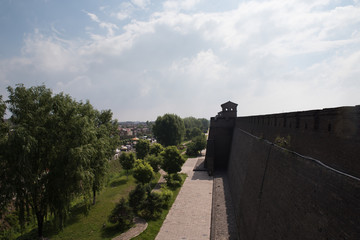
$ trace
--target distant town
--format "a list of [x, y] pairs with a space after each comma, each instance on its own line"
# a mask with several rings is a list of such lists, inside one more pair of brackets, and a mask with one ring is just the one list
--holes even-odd
[[128, 121], [124, 122], [119, 122], [118, 129], [120, 140], [121, 145], [120, 148], [117, 148], [114, 157], [117, 158], [122, 151], [129, 151], [134, 149], [134, 147], [139, 139], [145, 139], [150, 141], [153, 142], [155, 141], [153, 137], [152, 131], [152, 127], [154, 123], [155, 122], [149, 122]]

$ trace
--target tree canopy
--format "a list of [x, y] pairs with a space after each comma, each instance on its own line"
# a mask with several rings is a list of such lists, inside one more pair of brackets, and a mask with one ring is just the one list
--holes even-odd
[[154, 143], [150, 145], [150, 149], [149, 154], [153, 155], [157, 155], [156, 156], [160, 154], [164, 149], [162, 145], [158, 143]]
[[139, 159], [143, 159], [149, 154], [150, 148], [150, 141], [148, 140], [140, 139], [136, 145], [135, 144], [136, 152], [136, 157]]
[[10, 186], [8, 181], [7, 180], [8, 176], [7, 178], [8, 173], [6, 171], [5, 172], [6, 168], [4, 157], [6, 148], [6, 143], [8, 135], [8, 124], [4, 121], [4, 117], [6, 109], [6, 105], [4, 101], [3, 102], [2, 97], [0, 94], [0, 187], [0, 215], [5, 208], [8, 202], [12, 197], [11, 191], [9, 189]]
[[186, 153], [190, 156], [197, 156], [201, 150], [203, 150], [206, 146], [206, 138], [204, 134], [201, 134], [201, 135], [194, 137], [190, 143], [188, 143], [187, 148], [187, 149]]
[[163, 158], [162, 165], [162, 169], [168, 173], [168, 174], [177, 173], [182, 170], [181, 169], [181, 168], [185, 161], [181, 155], [178, 149], [174, 146], [169, 146], [165, 148], [165, 149], [161, 154]]
[[93, 195], [93, 203], [95, 205], [96, 193], [100, 191], [103, 185], [103, 180], [107, 170], [108, 160], [112, 157], [114, 148], [116, 149], [119, 140], [117, 132], [117, 121], [112, 120], [112, 112], [109, 110], [104, 110], [102, 111], [95, 111], [95, 124], [96, 138], [94, 142], [95, 153], [93, 155], [91, 159], [91, 167], [94, 178], [92, 187]]
[[132, 169], [134, 166], [136, 158], [134, 153], [132, 152], [125, 152], [121, 154], [119, 158], [119, 161], [124, 170], [126, 170], [126, 171], [128, 175], [128, 171]]
[[43, 222], [49, 211], [54, 215], [61, 228], [67, 215], [70, 204], [74, 197], [81, 195], [88, 199], [92, 189], [98, 191], [105, 169], [106, 159], [111, 155], [112, 151], [110, 131], [104, 130], [98, 123], [101, 118], [106, 118], [105, 125], [109, 123], [108, 118], [111, 114], [107, 111], [107, 117], [97, 113], [89, 102], [77, 102], [67, 95], [61, 93], [53, 96], [52, 91], [44, 86], [27, 88], [22, 85], [17, 85], [16, 88], [8, 87], [9, 97], [8, 103], [11, 114], [11, 128], [9, 132], [2, 164], [2, 180], [7, 182], [7, 195], [11, 195], [19, 214], [19, 219], [23, 224], [25, 211], [30, 206], [37, 219], [39, 237], [42, 237]]
[[155, 137], [159, 143], [165, 146], [177, 145], [181, 143], [184, 138], [185, 132], [185, 128], [183, 120], [178, 116], [174, 114], [165, 114], [165, 115], [157, 117], [153, 127], [153, 133]]
[[186, 140], [190, 140], [195, 137], [198, 136], [199, 136], [207, 131], [209, 126], [209, 122], [208, 120], [203, 118], [197, 119], [193, 117], [188, 117], [183, 119], [185, 127], [185, 136]]
[[144, 161], [145, 160], [138, 159], [140, 160], [136, 160], [134, 169], [133, 170], [133, 175], [135, 179], [139, 182], [144, 185], [144, 184], [148, 183], [153, 179], [155, 175], [153, 169], [150, 165], [150, 164]]

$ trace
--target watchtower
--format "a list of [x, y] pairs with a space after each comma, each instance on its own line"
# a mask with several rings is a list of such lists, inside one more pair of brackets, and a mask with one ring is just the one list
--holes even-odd
[[222, 111], [218, 113], [217, 117], [212, 117], [210, 121], [210, 127], [208, 139], [207, 144], [207, 148], [205, 160], [205, 167], [207, 168], [210, 175], [216, 170], [226, 169], [227, 167], [230, 154], [230, 147], [231, 147], [233, 131], [235, 124], [237, 116], [237, 104], [229, 101], [221, 105]]
[[230, 101], [227, 102], [221, 105], [222, 109], [222, 111], [218, 113], [219, 117], [230, 118], [236, 118], [237, 116], [237, 106], [239, 105]]

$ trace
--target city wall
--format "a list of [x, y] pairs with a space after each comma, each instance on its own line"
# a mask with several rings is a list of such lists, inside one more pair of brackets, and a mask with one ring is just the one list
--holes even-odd
[[[358, 106], [299, 112], [235, 118], [234, 125], [230, 126], [231, 118], [211, 118], [212, 125], [209, 135], [209, 141], [213, 143], [208, 145], [210, 151], [206, 157], [209, 167], [213, 166], [212, 171], [216, 171], [218, 166], [226, 166], [240, 240], [271, 239], [360, 239], [360, 120], [359, 122], [360, 110]], [[221, 155], [220, 144], [224, 136], [227, 143], [230, 138], [231, 146], [229, 152]], [[278, 136], [288, 141], [282, 147], [273, 143]], [[223, 123], [227, 130], [232, 129], [232, 136], [218, 130]]]

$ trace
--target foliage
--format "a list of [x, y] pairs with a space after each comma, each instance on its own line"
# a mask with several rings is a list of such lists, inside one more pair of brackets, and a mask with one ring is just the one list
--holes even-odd
[[133, 211], [129, 205], [128, 202], [126, 202], [124, 198], [121, 198], [120, 202], [116, 204], [115, 208], [114, 208], [109, 217], [109, 222], [113, 223], [117, 223], [119, 228], [122, 229], [123, 229], [131, 225], [133, 220], [134, 214], [133, 216]]
[[198, 128], [193, 128], [191, 129], [186, 129], [186, 133], [185, 138], [186, 140], [190, 140], [195, 137], [198, 136], [202, 135], [204, 133]]
[[150, 145], [150, 149], [149, 153], [150, 155], [154, 155], [158, 156], [164, 149], [162, 145], [158, 143], [154, 143]]
[[154, 172], [152, 168], [149, 163], [148, 163], [143, 160], [140, 159], [135, 161], [135, 166], [133, 170], [133, 175], [134, 177], [139, 183], [144, 184], [149, 183], [154, 177]]
[[[162, 208], [164, 209], [168, 209], [170, 204], [170, 202], [173, 196], [173, 192], [170, 190], [166, 188], [162, 188], [161, 191], [161, 198]], [[179, 188], [181, 185], [182, 180], [181, 179], [180, 184]]]
[[188, 117], [183, 119], [186, 131], [186, 135], [185, 136], [187, 140], [189, 140], [196, 136], [198, 136], [202, 133], [204, 133], [208, 130], [209, 124], [209, 120], [203, 118], [197, 119], [193, 117]]
[[136, 149], [136, 157], [139, 159], [143, 159], [149, 154], [150, 148], [150, 141], [142, 139], [140, 139], [136, 145], [135, 147]]
[[121, 154], [119, 158], [119, 161], [124, 170], [126, 170], [127, 176], [129, 171], [129, 170], [133, 169], [135, 163], [136, 157], [135, 159], [135, 154], [132, 152], [125, 152]]
[[161, 155], [156, 155], [150, 154], [152, 155], [148, 155], [145, 159], [146, 163], [147, 161], [153, 169], [156, 174], [160, 169], [160, 167], [162, 163], [162, 159]]
[[159, 143], [165, 146], [177, 145], [181, 143], [184, 137], [185, 133], [185, 129], [183, 120], [178, 116], [174, 114], [165, 114], [165, 115], [161, 117], [161, 116], [157, 117], [153, 127], [153, 133], [155, 137]]
[[175, 173], [173, 173], [171, 174], [165, 175], [164, 177], [166, 181], [166, 183], [169, 188], [174, 189], [180, 186], [181, 186], [181, 182], [182, 180], [179, 174]]
[[96, 198], [96, 193], [100, 191], [103, 185], [104, 176], [105, 176], [107, 169], [108, 162], [111, 158], [116, 147], [118, 143], [117, 125], [117, 121], [112, 121], [112, 113], [110, 110], [100, 111], [95, 111], [95, 122], [96, 138], [94, 143], [95, 151], [94, 155], [92, 156], [90, 165], [94, 178], [92, 187], [93, 195], [93, 204], [95, 204]]
[[289, 148], [291, 145], [290, 146], [291, 137], [288, 135], [286, 138], [284, 137], [277, 136], [275, 139], [275, 144], [281, 147], [285, 148]]
[[[12, 115], [10, 119], [13, 124], [5, 146], [4, 159], [1, 163], [1, 180], [0, 185], [6, 189], [6, 193], [0, 196], [10, 196], [14, 199], [14, 205], [18, 211], [20, 224], [24, 226], [26, 212], [35, 214], [38, 226], [38, 236], [42, 238], [44, 218], [48, 215], [48, 212], [52, 213], [58, 226], [62, 227], [69, 211], [71, 201], [76, 197], [81, 195], [87, 204], [91, 190], [99, 191], [106, 168], [106, 158], [110, 151], [111, 146], [108, 134], [102, 134], [96, 124], [96, 111], [89, 102], [84, 103], [75, 101], [69, 96], [61, 93], [54, 96], [51, 91], [44, 86], [26, 88], [20, 84], [14, 89], [8, 86], [9, 98], [7, 104]], [[6, 185], [1, 183], [5, 181]]]
[[136, 214], [137, 212], [137, 211], [141, 209], [146, 198], [146, 193], [145, 186], [142, 184], [137, 184], [136, 188], [129, 193], [129, 202], [130, 208], [131, 206]]
[[162, 211], [163, 207], [163, 205], [162, 198], [160, 193], [149, 190], [148, 189], [147, 194], [145, 201], [143, 203], [141, 211], [141, 216], [145, 218], [146, 219], [155, 219], [159, 217]]
[[201, 150], [203, 150], [206, 146], [206, 138], [204, 134], [199, 135], [201, 136], [194, 137], [190, 143], [188, 144], [186, 154], [190, 156], [197, 156]]
[[[148, 220], [148, 226], [146, 230], [138, 236], [133, 239], [136, 240], [148, 240], [155, 239], [167, 215], [169, 211], [168, 209], [171, 207], [177, 196], [181, 188], [177, 188], [173, 190], [168, 190], [172, 192], [172, 196], [168, 203], [168, 208], [164, 208], [164, 209], [161, 214], [157, 219]], [[183, 183], [186, 177], [186, 175], [184, 174], [180, 174]]]
[[5, 210], [8, 203], [11, 200], [12, 196], [9, 183], [10, 182], [6, 181], [7, 177], [7, 173], [5, 171], [6, 167], [5, 165], [5, 161], [3, 158], [5, 154], [6, 145], [8, 136], [8, 124], [4, 121], [4, 117], [6, 109], [6, 105], [4, 101], [3, 102], [2, 97], [0, 94], [0, 187], [0, 217]]
[[162, 167], [162, 169], [168, 173], [169, 174], [176, 173], [182, 170], [181, 169], [181, 168], [184, 162], [184, 160], [179, 151], [175, 146], [168, 146], [161, 154], [163, 158]]

